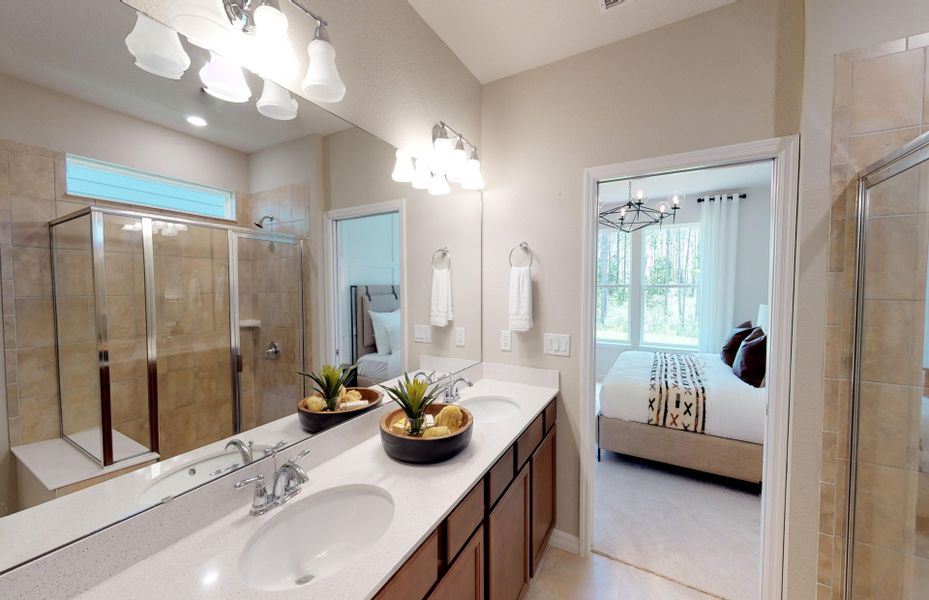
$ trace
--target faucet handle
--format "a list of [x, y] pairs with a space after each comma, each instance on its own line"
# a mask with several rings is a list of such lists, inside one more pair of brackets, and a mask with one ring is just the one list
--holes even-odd
[[291, 464], [295, 465], [299, 461], [306, 457], [311, 453], [311, 449], [305, 449], [299, 453], [289, 460], [288, 459], [287, 464]]
[[287, 445], [287, 440], [281, 440], [276, 443], [263, 450], [265, 456], [275, 455], [276, 453]]
[[262, 473], [258, 473], [258, 474], [250, 478], [244, 480], [238, 481], [234, 483], [234, 489], [241, 489], [249, 486], [250, 485], [255, 484], [257, 488], [264, 488], [264, 482], [265, 478]]

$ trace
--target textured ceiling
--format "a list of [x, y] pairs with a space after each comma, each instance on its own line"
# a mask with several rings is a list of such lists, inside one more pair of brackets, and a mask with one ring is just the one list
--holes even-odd
[[506, 0], [408, 0], [413, 7], [479, 80], [484, 83], [540, 66], [661, 27], [733, 3], [737, 0], [629, 0], [601, 15], [598, 0], [537, 0], [533, 2]]
[[[0, 73], [7, 75], [243, 152], [248, 153], [313, 133], [326, 134], [350, 127], [345, 121], [301, 98], [299, 117], [293, 121], [275, 121], [258, 114], [254, 103], [261, 91], [261, 80], [248, 74], [253, 99], [245, 104], [231, 104], [214, 99], [201, 91], [198, 72], [208, 56], [206, 52], [183, 42], [193, 64], [179, 81], [172, 81], [146, 73], [136, 67], [123, 41], [135, 24], [135, 10], [113, 0], [81, 0], [77, 2], [62, 2], [54, 0], [3, 0], [3, 17], [0, 21]], [[210, 124], [204, 128], [194, 128], [184, 121], [188, 114], [202, 115]]]

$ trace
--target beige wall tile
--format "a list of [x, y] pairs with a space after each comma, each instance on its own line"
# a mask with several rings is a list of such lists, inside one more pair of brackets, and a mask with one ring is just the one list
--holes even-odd
[[876, 217], [894, 215], [911, 215], [918, 212], [919, 198], [919, 170], [912, 169], [870, 188], [868, 195], [868, 206], [869, 216]]
[[920, 135], [920, 126], [905, 129], [851, 136], [849, 144], [849, 165], [855, 172], [859, 172]]
[[866, 274], [865, 283], [865, 297], [869, 299], [892, 300], [912, 300], [922, 297], [926, 278], [916, 278], [917, 221], [911, 216], [895, 216], [868, 219], [866, 235], [867, 239], [865, 263]]
[[10, 192], [9, 167], [9, 152], [6, 148], [0, 147], [0, 210], [9, 210]]
[[85, 342], [84, 343], [62, 344], [59, 348], [59, 370], [62, 390], [73, 388], [96, 387], [99, 383], [99, 366], [96, 342]]
[[[820, 482], [820, 532], [831, 536], [834, 532], [834, 515], [836, 507], [835, 504], [835, 484], [831, 484], [824, 482]], [[831, 579], [827, 580], [823, 579], [823, 583], [831, 585]], [[831, 540], [830, 545], [827, 550], [830, 554], [832, 551]]]
[[15, 151], [10, 154], [10, 195], [21, 195], [48, 200], [55, 200], [54, 163], [51, 157], [24, 152]]
[[873, 464], [913, 469], [918, 468], [919, 452], [919, 436], [921, 388], [913, 388], [905, 386], [863, 382], [860, 386], [858, 460]]
[[15, 246], [28, 246], [44, 248], [49, 248], [49, 235], [48, 222], [54, 218], [54, 201], [39, 199], [31, 197], [14, 195], [11, 199], [12, 241]]
[[54, 394], [57, 390], [57, 372], [55, 362], [55, 351], [54, 347], [21, 349], [17, 351], [17, 360], [19, 371], [19, 393], [20, 399], [39, 396], [46, 396]]
[[922, 363], [921, 335], [923, 316], [923, 302], [866, 300], [864, 304], [861, 367], [862, 379], [867, 381], [908, 385], [922, 385]]
[[107, 252], [105, 257], [106, 263], [106, 290], [108, 295], [130, 295], [143, 290], [136, 290], [135, 284], [136, 280], [134, 268], [134, 255], [127, 253]]
[[[96, 317], [91, 297], [68, 297], [66, 298], [58, 298], [57, 305], [58, 317], [57, 328], [60, 342], [65, 344], [95, 342], [96, 338]], [[17, 315], [19, 320], [19, 304], [18, 300], [17, 307]]]
[[16, 328], [18, 348], [31, 348], [52, 346], [55, 342], [54, 333], [54, 318], [52, 301], [51, 297], [42, 297], [38, 298], [19, 298], [15, 300], [15, 312], [17, 323]]
[[925, 52], [921, 49], [887, 55], [853, 63], [852, 68], [852, 90], [850, 132], [856, 134], [908, 127], [921, 124], [922, 119], [925, 64]]
[[854, 575], [852, 591], [856, 598], [879, 600], [888, 599], [900, 599], [902, 592], [903, 556], [896, 552], [876, 546], [855, 542], [853, 571]]
[[100, 426], [101, 422], [101, 401], [98, 389], [87, 387], [83, 388], [70, 388], [62, 390], [62, 401], [61, 405], [63, 432], [68, 435], [76, 433]]
[[914, 525], [915, 532], [914, 537], [915, 552], [918, 556], [929, 559], [929, 472], [919, 472], [917, 475], [917, 495]]
[[47, 248], [13, 247], [13, 263], [15, 287], [15, 292], [18, 297], [51, 296], [52, 292], [51, 271], [51, 254]]
[[60, 418], [58, 398], [55, 394], [48, 396], [42, 396], [20, 399], [20, 427], [21, 443], [26, 444], [55, 438], [59, 437], [60, 429]]
[[855, 515], [855, 542], [874, 545], [902, 552], [912, 552], [915, 535], [916, 473], [896, 468], [859, 463], [857, 474], [857, 485]]

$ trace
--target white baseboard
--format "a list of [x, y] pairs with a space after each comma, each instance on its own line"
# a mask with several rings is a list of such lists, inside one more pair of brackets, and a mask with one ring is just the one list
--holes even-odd
[[580, 544], [579, 537], [574, 535], [569, 534], [561, 530], [555, 529], [550, 538], [550, 545], [575, 554], [580, 554], [579, 550]]

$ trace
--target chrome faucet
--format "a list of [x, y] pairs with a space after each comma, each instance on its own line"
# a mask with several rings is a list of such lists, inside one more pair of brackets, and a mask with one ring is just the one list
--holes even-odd
[[253, 460], [253, 442], [248, 442], [247, 444], [238, 439], [231, 439], [225, 446], [225, 450], [232, 448], [236, 449], [240, 454], [244, 465], [250, 464]]
[[254, 484], [254, 492], [250, 512], [251, 516], [262, 516], [272, 509], [285, 503], [300, 492], [300, 486], [308, 481], [308, 477], [304, 469], [296, 463], [309, 454], [310, 450], [306, 449], [285, 463], [274, 474], [273, 483], [270, 494], [265, 484], [265, 476], [260, 473], [255, 476], [234, 484], [235, 489], [241, 489]]
[[453, 379], [449, 375], [449, 382], [445, 388], [444, 399], [445, 403], [454, 403], [460, 400], [460, 394], [458, 388], [459, 383], [464, 383], [469, 387], [473, 387], [473, 382], [467, 378], [463, 377], [460, 377]]

